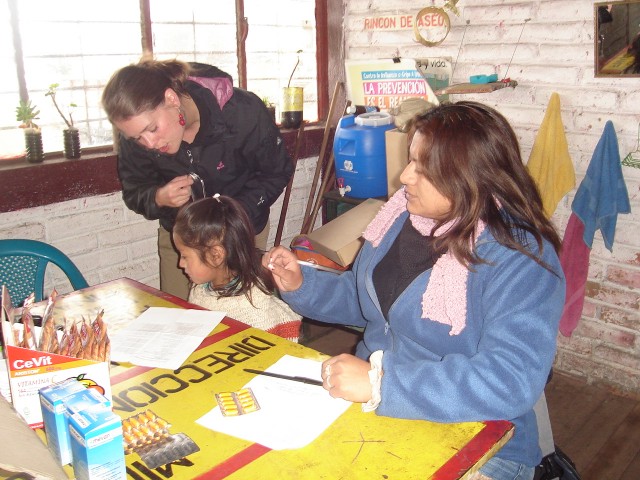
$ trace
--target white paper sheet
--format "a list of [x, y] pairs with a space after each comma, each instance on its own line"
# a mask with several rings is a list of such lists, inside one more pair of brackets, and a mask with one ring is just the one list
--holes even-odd
[[200, 344], [203, 340], [222, 320], [226, 314], [225, 312], [189, 309], [150, 307], [138, 317], [123, 328], [118, 330], [111, 338], [111, 360], [118, 362], [128, 362], [136, 365], [169, 369], [174, 370], [180, 367], [188, 357]]
[[[244, 386], [251, 388], [261, 409], [244, 415], [225, 417], [217, 406], [195, 422], [206, 428], [254, 442], [275, 450], [302, 448], [314, 440], [352, 404], [348, 401], [332, 398], [323, 387], [260, 375], [256, 376]], [[266, 371], [289, 375], [320, 379], [321, 362], [285, 355], [270, 367]]]

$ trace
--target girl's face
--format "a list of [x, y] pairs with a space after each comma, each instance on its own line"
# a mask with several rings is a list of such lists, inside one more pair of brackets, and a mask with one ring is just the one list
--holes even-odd
[[437, 220], [442, 218], [451, 210], [451, 202], [440, 193], [419, 169], [420, 169], [417, 158], [418, 153], [421, 149], [424, 139], [423, 134], [417, 133], [413, 137], [409, 152], [409, 163], [405, 168], [400, 177], [401, 182], [405, 185], [405, 194], [407, 201], [407, 210], [412, 214]]
[[179, 252], [179, 265], [194, 284], [205, 284], [210, 282], [215, 286], [225, 285], [229, 281], [228, 274], [224, 261], [218, 263], [214, 258], [212, 264], [220, 266], [216, 267], [203, 262], [200, 258], [198, 251], [183, 244], [179, 236], [174, 234], [173, 237], [174, 243]]
[[180, 104], [177, 95], [169, 88], [165, 94], [165, 102], [155, 109], [141, 113], [128, 119], [114, 122], [115, 127], [128, 138], [132, 139], [146, 149], [155, 150], [164, 154], [176, 154], [181, 144], [184, 133], [184, 128], [179, 122], [179, 108]]

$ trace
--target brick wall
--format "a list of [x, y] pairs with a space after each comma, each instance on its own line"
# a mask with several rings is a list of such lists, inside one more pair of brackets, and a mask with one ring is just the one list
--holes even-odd
[[[622, 157], [636, 148], [640, 113], [640, 78], [594, 78], [594, 7], [592, 1], [572, 0], [562, 2], [509, 0], [493, 1], [461, 0], [458, 4], [460, 16], [450, 15], [452, 27], [445, 41], [436, 47], [426, 47], [414, 41], [411, 30], [374, 31], [364, 30], [364, 19], [379, 15], [415, 14], [429, 2], [414, 0], [348, 0], [346, 4], [344, 53], [348, 59], [390, 58], [396, 55], [406, 58], [450, 57], [456, 63], [453, 83], [468, 82], [469, 75], [497, 73], [502, 79], [508, 68], [508, 76], [519, 83], [516, 87], [485, 94], [452, 95], [450, 100], [470, 99], [487, 103], [500, 111], [512, 122], [521, 143], [523, 158], [527, 161], [551, 94], [556, 91], [560, 96], [563, 121], [579, 186], [607, 120], [612, 120], [617, 134]], [[581, 323], [569, 339], [560, 335], [556, 369], [596, 382], [604, 382], [621, 391], [640, 394], [640, 229], [640, 169], [622, 167], [631, 202], [632, 214], [619, 215], [613, 253], [605, 249], [600, 232], [596, 233], [591, 256], [586, 300]], [[560, 203], [553, 219], [563, 235], [575, 189]]]
[[[159, 284], [157, 245], [158, 221], [148, 221], [128, 209], [122, 201], [121, 192], [111, 194], [84, 198], [0, 214], [0, 238], [26, 238], [44, 241], [54, 245], [67, 254], [76, 264], [90, 285], [123, 277], [128, 277], [158, 288]], [[288, 246], [294, 236], [300, 232], [317, 160], [317, 156], [298, 161], [287, 213], [287, 221], [282, 234], [281, 244]], [[47, 269], [46, 293], [54, 287], [61, 293], [67, 293], [72, 289], [58, 268]], [[276, 234], [284, 193], [271, 209], [270, 228], [270, 246]], [[317, 226], [321, 220], [318, 214]]]

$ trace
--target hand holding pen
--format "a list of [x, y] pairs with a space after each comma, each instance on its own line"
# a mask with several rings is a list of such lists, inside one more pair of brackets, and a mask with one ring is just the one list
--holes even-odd
[[303, 284], [303, 277], [300, 265], [298, 264], [297, 257], [293, 252], [281, 246], [278, 246], [270, 250], [263, 255], [262, 261], [262, 265], [273, 273], [274, 280], [279, 290], [285, 292], [297, 290]]

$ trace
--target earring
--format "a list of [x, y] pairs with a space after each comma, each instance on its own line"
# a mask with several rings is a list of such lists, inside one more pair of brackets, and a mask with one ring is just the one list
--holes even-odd
[[185, 126], [186, 122], [183, 114], [181, 113], [183, 112], [179, 112], [179, 123], [181, 126]]

